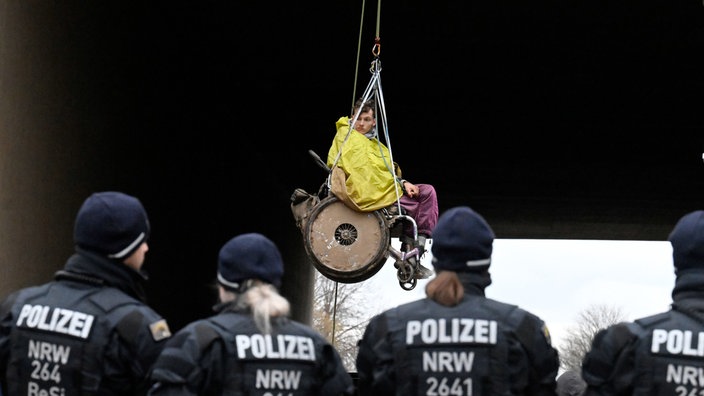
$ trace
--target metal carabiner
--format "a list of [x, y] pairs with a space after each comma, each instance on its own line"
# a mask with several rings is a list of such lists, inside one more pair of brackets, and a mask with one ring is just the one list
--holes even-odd
[[376, 57], [378, 57], [380, 54], [380, 37], [375, 37], [375, 41], [374, 45], [372, 49], [372, 54]]

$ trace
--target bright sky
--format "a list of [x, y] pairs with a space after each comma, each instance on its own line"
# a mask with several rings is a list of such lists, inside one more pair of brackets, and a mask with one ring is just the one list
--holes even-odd
[[[566, 329], [575, 324], [580, 312], [594, 305], [604, 305], [618, 309], [630, 320], [667, 310], [671, 301], [671, 293], [675, 280], [670, 242], [664, 241], [620, 241], [497, 239], [494, 243], [491, 268], [492, 283], [486, 290], [487, 297], [504, 302], [518, 305], [542, 318], [546, 323], [552, 335], [554, 347], [558, 346], [565, 334]], [[371, 315], [398, 304], [426, 297], [424, 287], [429, 280], [421, 280], [413, 290], [407, 292], [399, 286], [392, 261], [388, 261], [376, 275], [364, 282], [363, 289], [368, 301], [378, 302], [376, 308], [370, 310]], [[424, 257], [423, 264], [430, 268], [432, 255], [429, 251]]]

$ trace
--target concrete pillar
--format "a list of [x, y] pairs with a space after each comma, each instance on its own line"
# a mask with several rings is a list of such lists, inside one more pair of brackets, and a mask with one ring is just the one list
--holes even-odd
[[[141, 198], [153, 222], [155, 247], [148, 255], [148, 268], [155, 276], [148, 286], [151, 305], [177, 325], [210, 314], [209, 308], [212, 296], [204, 294], [204, 282], [215, 277], [217, 251], [222, 243], [239, 232], [260, 231], [277, 240], [287, 265], [282, 292], [291, 302], [294, 318], [308, 323], [311, 318], [313, 270], [306, 258], [300, 236], [287, 206], [286, 191], [272, 191], [271, 169], [262, 168], [249, 146], [240, 144], [233, 150], [215, 139], [224, 138], [181, 126], [180, 114], [201, 103], [186, 92], [177, 100], [183, 111], [169, 107], [170, 94], [159, 91], [161, 86], [145, 88], [145, 70], [152, 72], [171, 65], [172, 57], [183, 58], [178, 46], [162, 60], [144, 41], [154, 39], [147, 30], [153, 17], [140, 3], [63, 2], [0, 0], [0, 269], [0, 296], [26, 286], [47, 282], [72, 253], [73, 219], [83, 200], [94, 191], [118, 189]], [[196, 157], [189, 144], [177, 142], [182, 134], [194, 134], [189, 142], [213, 146], [205, 152], [222, 156], [222, 162]], [[216, 125], [216, 133], [221, 133], [225, 123], [208, 117], [208, 110], [195, 108], [194, 124], [207, 121]], [[177, 87], [185, 82], [168, 76], [161, 83]], [[145, 92], [152, 92], [156, 97], [145, 97]]]
[[65, 39], [71, 27], [55, 15], [56, 2], [35, 2], [1, 1], [0, 6], [0, 144], [0, 264], [2, 271], [0, 278], [0, 294], [5, 295], [12, 290], [51, 279], [53, 272], [62, 267], [72, 248], [71, 242], [73, 218], [86, 193], [92, 165], [90, 156], [84, 155], [86, 142], [81, 129], [83, 121], [76, 107], [74, 87], [70, 85], [74, 71], [71, 55], [63, 52]]

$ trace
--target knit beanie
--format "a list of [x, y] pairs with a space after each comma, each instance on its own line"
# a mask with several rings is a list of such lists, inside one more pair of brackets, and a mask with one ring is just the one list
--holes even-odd
[[698, 210], [687, 214], [680, 219], [670, 234], [668, 239], [671, 243], [673, 251], [673, 260], [676, 272], [697, 268], [704, 269], [704, 211]]
[[433, 265], [436, 271], [447, 270], [456, 272], [481, 271], [489, 268], [491, 261], [491, 256], [493, 247], [494, 233], [483, 217], [469, 207], [461, 206], [449, 209], [441, 215], [436, 226], [433, 231], [432, 242]]
[[270, 239], [259, 233], [245, 233], [237, 236], [229, 240], [220, 250], [218, 260], [218, 271], [217, 278], [219, 283], [230, 289], [239, 290], [243, 281], [250, 279], [257, 279], [271, 284], [280, 288], [283, 272], [283, 261], [279, 249]]
[[150, 232], [150, 225], [145, 209], [137, 198], [120, 192], [108, 191], [92, 194], [85, 200], [78, 212], [74, 227], [74, 243], [79, 248], [106, 256], [113, 259], [123, 259], [130, 256], [142, 243], [148, 239]]

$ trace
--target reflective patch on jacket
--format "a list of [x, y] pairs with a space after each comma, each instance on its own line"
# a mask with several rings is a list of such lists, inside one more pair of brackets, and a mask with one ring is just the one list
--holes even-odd
[[157, 342], [165, 339], [171, 337], [172, 334], [165, 319], [162, 319], [157, 321], [150, 324], [149, 326], [152, 337]]

